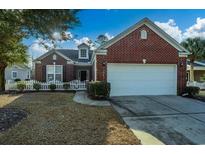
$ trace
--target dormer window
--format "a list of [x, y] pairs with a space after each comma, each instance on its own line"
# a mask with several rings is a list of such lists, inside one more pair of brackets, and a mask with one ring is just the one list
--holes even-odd
[[79, 59], [88, 59], [88, 49], [79, 49]]
[[141, 40], [142, 39], [147, 39], [147, 31], [146, 30], [142, 30], [140, 33]]

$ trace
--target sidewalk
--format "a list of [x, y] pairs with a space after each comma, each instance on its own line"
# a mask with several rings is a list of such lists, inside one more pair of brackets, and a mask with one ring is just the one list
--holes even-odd
[[110, 106], [110, 102], [106, 100], [93, 100], [87, 97], [87, 93], [83, 91], [79, 91], [78, 93], [77, 91], [73, 99], [75, 102], [82, 104], [94, 106]]

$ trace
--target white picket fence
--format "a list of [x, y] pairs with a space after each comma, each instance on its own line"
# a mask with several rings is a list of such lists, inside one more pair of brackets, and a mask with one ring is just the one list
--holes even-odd
[[[69, 82], [61, 82], [57, 81], [53, 82], [40, 82], [35, 80], [32, 80], [28, 81], [19, 81], [25, 83], [26, 86], [24, 90], [27, 91], [34, 91], [35, 89], [33, 88], [33, 84], [38, 83], [41, 85], [41, 89], [39, 90], [50, 90], [49, 85], [51, 84], [55, 84], [56, 86], [56, 90], [65, 90], [63, 86], [64, 84], [68, 84], [69, 86], [70, 87], [66, 90], [86, 90], [86, 81], [73, 80]], [[11, 80], [7, 80], [5, 85], [5, 89], [8, 90], [18, 90], [17, 87], [17, 82], [15, 82]]]
[[189, 81], [188, 83], [187, 81], [187, 86], [195, 86], [200, 88], [201, 89], [205, 89], [205, 82], [201, 82], [193, 81], [194, 82]]

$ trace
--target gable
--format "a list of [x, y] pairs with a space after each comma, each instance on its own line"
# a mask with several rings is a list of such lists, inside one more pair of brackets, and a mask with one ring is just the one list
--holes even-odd
[[117, 42], [125, 37], [134, 31], [143, 26], [146, 26], [158, 35], [177, 50], [181, 53], [188, 54], [190, 53], [175, 40], [160, 28], [155, 24], [147, 18], [146, 18], [144, 19], [132, 26], [115, 37], [106, 43], [100, 46], [97, 50], [100, 51], [104, 51], [104, 49], [106, 49]]
[[[44, 65], [53, 65], [55, 61], [56, 66], [57, 65], [65, 65], [67, 62], [67, 60], [61, 56], [57, 54], [54, 52], [48, 55], [42, 59], [41, 60], [41, 64]], [[56, 60], [53, 60], [53, 55], [56, 55]]]
[[63, 54], [55, 50], [51, 50], [47, 52], [34, 60], [34, 62], [43, 60], [48, 57], [50, 57], [50, 56], [55, 54], [59, 56], [65, 60], [72, 61], [72, 60]]
[[[146, 25], [142, 25], [142, 26], [137, 29], [136, 29], [107, 48], [107, 61], [110, 63], [142, 63], [142, 60], [145, 59], [147, 60], [147, 63], [160, 64], [177, 64], [178, 60], [178, 50], [161, 37]], [[144, 29], [147, 33], [147, 39], [141, 39], [140, 34], [140, 33]]]

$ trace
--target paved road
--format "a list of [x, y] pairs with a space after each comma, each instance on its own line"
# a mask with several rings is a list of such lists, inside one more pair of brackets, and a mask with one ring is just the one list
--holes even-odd
[[153, 136], [161, 141], [165, 144], [205, 144], [205, 102], [198, 101], [193, 99], [185, 98], [178, 96], [128, 96], [124, 97], [112, 97], [111, 100], [112, 105], [114, 108], [120, 115], [130, 128], [137, 131], [142, 131]]

